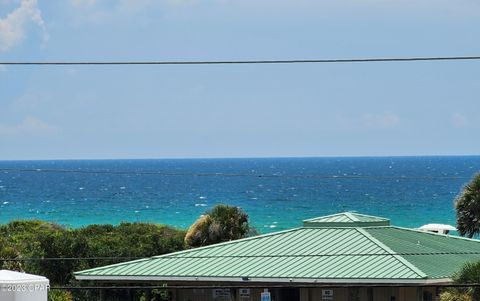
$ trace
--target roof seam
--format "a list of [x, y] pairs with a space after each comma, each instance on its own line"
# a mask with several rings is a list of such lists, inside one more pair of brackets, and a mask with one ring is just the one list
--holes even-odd
[[226, 245], [241, 243], [241, 242], [260, 239], [266, 237], [271, 237], [282, 234], [297, 231], [303, 228], [304, 227], [297, 227], [299, 228], [295, 228], [282, 231], [265, 234], [256, 236], [238, 239], [214, 244], [206, 246], [194, 248], [193, 249], [183, 250], [171, 253], [169, 253], [165, 254], [149, 257], [154, 259], [159, 258], [174, 256], [181, 254], [182, 254], [204, 250]]
[[361, 228], [355, 228], [366, 237], [390, 254], [404, 265], [408, 267], [411, 270], [418, 275], [423, 278], [428, 278], [428, 275], [404, 258], [395, 252], [386, 245], [374, 237], [369, 233], [365, 230]]

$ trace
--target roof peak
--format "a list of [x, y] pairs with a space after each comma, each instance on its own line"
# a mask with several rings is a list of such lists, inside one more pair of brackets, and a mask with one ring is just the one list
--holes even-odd
[[369, 215], [361, 214], [356, 212], [350, 211], [328, 215], [305, 220], [303, 222], [304, 227], [360, 227], [383, 226], [390, 226], [390, 220], [386, 218]]

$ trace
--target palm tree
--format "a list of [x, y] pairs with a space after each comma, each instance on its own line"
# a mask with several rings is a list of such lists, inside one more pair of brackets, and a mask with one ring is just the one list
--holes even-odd
[[461, 236], [467, 236], [471, 238], [479, 234], [480, 234], [480, 172], [465, 186], [462, 193], [456, 198], [455, 203], [457, 224], [457, 228]]
[[188, 230], [184, 241], [187, 248], [191, 248], [196, 247], [243, 238], [249, 235], [251, 231], [251, 227], [249, 225], [248, 216], [241, 208], [227, 205], [217, 205], [198, 219]]

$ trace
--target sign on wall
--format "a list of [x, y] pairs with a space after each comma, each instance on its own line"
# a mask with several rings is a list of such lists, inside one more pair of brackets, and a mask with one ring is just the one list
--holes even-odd
[[231, 289], [214, 289], [213, 292], [213, 297], [214, 299], [219, 298], [230, 298], [231, 295], [230, 290]]
[[322, 300], [333, 300], [334, 292], [333, 294], [333, 289], [322, 289]]
[[239, 291], [239, 297], [242, 298], [250, 298], [250, 289], [246, 288], [240, 288]]

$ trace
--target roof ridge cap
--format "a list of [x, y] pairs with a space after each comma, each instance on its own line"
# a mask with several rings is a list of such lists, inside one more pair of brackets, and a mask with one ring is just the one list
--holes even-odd
[[194, 252], [192, 251], [202, 250], [225, 245], [237, 243], [250, 240], [259, 239], [272, 236], [279, 235], [290, 232], [297, 231], [303, 229], [303, 227], [298, 227], [296, 228], [288, 229], [280, 231], [269, 233], [243, 238], [218, 243], [200, 247], [184, 250], [182, 250], [174, 252], [150, 257], [151, 258], [158, 258], [174, 256], [185, 253]]
[[407, 267], [422, 278], [428, 278], [428, 275], [426, 274], [421, 270], [396, 252], [395, 252], [381, 241], [377, 239], [367, 231], [365, 229], [361, 228], [356, 228], [359, 232], [363, 234], [365, 237], [373, 242], [378, 246], [383, 249], [388, 253]]
[[344, 215], [351, 219], [352, 221], [357, 222], [361, 222], [360, 219], [359, 219], [351, 212], [344, 212]]
[[341, 215], [345, 212], [340, 212], [336, 213], [322, 216], [316, 216], [318, 217], [309, 218], [302, 221], [312, 221], [320, 219], [328, 218]]
[[73, 274], [76, 275], [87, 273], [95, 271], [99, 271], [106, 268], [116, 267], [139, 262], [146, 261], [153, 259], [153, 257], [147, 257], [139, 259], [133, 260], [118, 263], [107, 265], [97, 267], [79, 271], [74, 272]]
[[255, 236], [219, 243], [201, 247], [190, 249], [177, 251], [175, 252], [152, 256], [134, 260], [113, 264], [93, 268], [74, 272], [74, 275], [79, 274], [86, 272], [101, 270], [105, 268], [110, 268], [114, 266], [119, 266], [126, 265], [138, 262], [152, 260], [160, 258], [170, 257], [189, 252], [196, 251], [202, 249], [206, 249], [211, 248], [215, 246], [229, 244], [241, 241], [250, 240], [266, 237], [273, 236], [285, 233], [296, 231], [303, 228], [299, 227], [297, 228], [289, 229]]
[[352, 212], [353, 214], [365, 217], [375, 218], [381, 220], [390, 220], [390, 219], [385, 217], [373, 215], [360, 213], [356, 212]]

